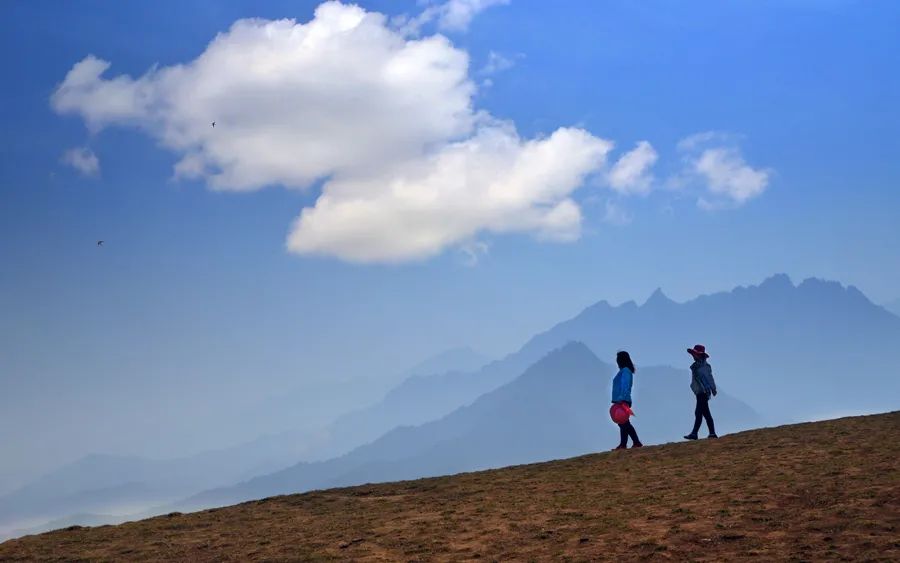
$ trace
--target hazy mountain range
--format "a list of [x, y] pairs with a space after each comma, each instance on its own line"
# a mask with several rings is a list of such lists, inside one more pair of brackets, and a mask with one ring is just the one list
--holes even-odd
[[0, 531], [23, 527], [22, 522], [36, 523], [77, 513], [98, 513], [114, 516], [132, 514], [191, 495], [215, 482], [223, 485], [281, 468], [303, 457], [305, 444], [309, 444], [315, 437], [290, 432], [289, 436], [263, 437], [250, 443], [223, 450], [206, 452], [192, 456], [167, 460], [154, 460], [134, 456], [90, 455], [39, 478], [10, 494], [0, 497]]
[[759, 285], [703, 296], [684, 303], [675, 303], [658, 290], [640, 307], [631, 301], [615, 308], [604, 301], [588, 308], [579, 315], [532, 339], [525, 347], [547, 350], [571, 340], [583, 341], [602, 358], [611, 358], [617, 349], [630, 349], [637, 365], [660, 364], [686, 367], [691, 361], [684, 349], [697, 343], [706, 344], [718, 382], [773, 421], [803, 420], [846, 411], [887, 411], [900, 401], [900, 318], [871, 302], [856, 288], [811, 278], [795, 286], [786, 275], [775, 275]]
[[[301, 463], [277, 473], [256, 478], [235, 486], [203, 493], [176, 507], [183, 510], [222, 505], [284, 493], [362, 483], [408, 479], [573, 456], [614, 447], [618, 442], [618, 428], [608, 419], [609, 383], [617, 369], [602, 362], [582, 343], [569, 343], [540, 360], [511, 382], [440, 419], [420, 426], [396, 428], [375, 441], [338, 458], [319, 463]], [[689, 387], [689, 377], [681, 370], [659, 367], [638, 370], [634, 395], [637, 427], [643, 441], [653, 443], [675, 440], [688, 431], [693, 420], [693, 400]], [[722, 391], [713, 401], [723, 433], [757, 426], [761, 420], [750, 407]]]
[[[339, 447], [334, 431], [324, 428], [304, 428], [259, 437], [252, 441], [227, 448], [174, 459], [158, 460], [139, 457], [92, 454], [40, 477], [11, 493], [0, 497], [0, 538], [24, 528], [35, 531], [46, 529], [47, 521], [72, 523], [80, 521], [69, 515], [79, 513], [83, 521], [118, 522], [126, 515], [144, 512], [150, 508], [173, 502], [209, 488], [212, 484], [227, 485], [294, 464], [300, 459], [313, 459]], [[424, 360], [394, 378], [401, 381], [415, 381], [430, 369], [440, 373], [474, 368], [487, 361], [486, 357], [468, 348], [455, 348]], [[294, 410], [299, 402], [290, 392], [280, 401], [272, 401], [267, 405], [269, 409]], [[347, 440], [346, 450], [352, 449], [358, 442]]]
[[[676, 439], [689, 430], [693, 405], [688, 386], [688, 345], [706, 344], [722, 392], [712, 406], [722, 432], [761, 424], [894, 409], [900, 404], [900, 318], [872, 303], [855, 288], [811, 278], [795, 286], [787, 276], [777, 275], [759, 284], [676, 303], [657, 290], [643, 305], [598, 303], [529, 340], [520, 350], [489, 364], [477, 353], [458, 349], [406, 372], [407, 378], [370, 407], [346, 414], [314, 433], [292, 430], [229, 450], [162, 462], [96, 456], [62, 469], [0, 500], [0, 522], [40, 516], [46, 521], [78, 513], [116, 514], [139, 498], [166, 506], [177, 498], [193, 497], [177, 506], [198, 507], [308, 488], [454, 472], [570, 455], [612, 447], [618, 437], [607, 416], [609, 384], [615, 369], [602, 361], [612, 361], [617, 350], [630, 350], [638, 367], [635, 393], [638, 431], [647, 443]], [[291, 408], [276, 401], [270, 408]]]

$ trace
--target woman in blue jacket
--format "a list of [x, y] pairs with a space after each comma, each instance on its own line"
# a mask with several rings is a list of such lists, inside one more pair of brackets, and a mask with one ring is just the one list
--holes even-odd
[[[617, 353], [616, 360], [619, 370], [613, 380], [612, 387], [612, 403], [626, 403], [630, 408], [632, 404], [631, 393], [633, 382], [633, 375], [636, 370], [628, 352], [626, 351], [621, 351]], [[643, 447], [639, 439], [635, 429], [629, 420], [623, 424], [619, 424], [620, 432], [620, 443], [616, 449], [626, 449], [629, 436], [632, 438], [632, 447]]]

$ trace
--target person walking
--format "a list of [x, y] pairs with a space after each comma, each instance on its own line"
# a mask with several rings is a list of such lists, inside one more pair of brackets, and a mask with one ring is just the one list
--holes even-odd
[[704, 418], [709, 432], [709, 438], [718, 438], [709, 406], [710, 396], [716, 396], [717, 390], [711, 367], [707, 360], [710, 356], [706, 352], [705, 346], [699, 344], [686, 350], [694, 359], [690, 367], [692, 377], [690, 387], [696, 398], [695, 417], [693, 429], [688, 435], [683, 437], [688, 440], [698, 440], [698, 432]]
[[[634, 374], [636, 370], [630, 356], [627, 351], [621, 351], [617, 353], [616, 360], [619, 370], [613, 379], [612, 386], [612, 401], [611, 414], [617, 405], [623, 404], [628, 407], [626, 412], [630, 413], [632, 402], [631, 394]], [[643, 447], [636, 430], [626, 415], [623, 422], [619, 422], [614, 415], [614, 421], [618, 424], [620, 431], [620, 443], [615, 449], [626, 449], [628, 438], [631, 438], [633, 448]]]

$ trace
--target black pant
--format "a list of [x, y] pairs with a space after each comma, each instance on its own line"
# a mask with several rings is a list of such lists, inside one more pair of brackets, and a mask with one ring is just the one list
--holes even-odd
[[691, 435], [697, 435], [703, 419], [705, 418], [709, 433], [714, 435], [715, 431], [714, 422], [709, 407], [709, 394], [703, 393], [696, 395], [697, 401], [695, 411], [695, 421]]
[[[618, 425], [620, 429], [620, 446], [624, 447], [627, 446], [627, 441], [630, 435], [633, 444], [641, 444], [635, 429], [629, 420], [628, 422]], [[627, 401], [625, 402], [630, 408], [632, 403]]]
[[630, 421], [623, 424], [618, 425], [620, 429], [620, 446], [624, 447], [627, 446], [627, 441], [629, 436], [631, 437], [633, 446], [634, 444], [641, 444], [635, 429]]

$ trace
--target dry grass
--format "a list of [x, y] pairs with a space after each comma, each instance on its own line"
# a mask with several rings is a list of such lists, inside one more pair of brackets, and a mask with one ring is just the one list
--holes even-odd
[[371, 485], [279, 497], [186, 515], [176, 514], [121, 525], [62, 530], [0, 543], [0, 560], [246, 561], [341, 560], [392, 561], [461, 560], [514, 561], [573, 560], [815, 561], [834, 560], [900, 561], [900, 411], [889, 414], [767, 429], [704, 441], [590, 455], [561, 461], [407, 482]]

